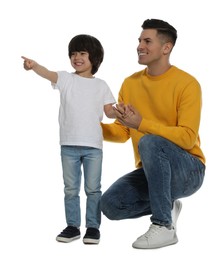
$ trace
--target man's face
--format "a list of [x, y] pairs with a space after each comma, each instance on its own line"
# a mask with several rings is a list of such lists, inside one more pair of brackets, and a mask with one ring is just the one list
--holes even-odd
[[139, 38], [139, 44], [137, 48], [138, 56], [138, 60], [139, 64], [150, 66], [159, 62], [163, 56], [164, 50], [164, 45], [159, 37], [158, 38], [157, 31], [154, 29], [144, 29], [141, 33], [140, 37]]

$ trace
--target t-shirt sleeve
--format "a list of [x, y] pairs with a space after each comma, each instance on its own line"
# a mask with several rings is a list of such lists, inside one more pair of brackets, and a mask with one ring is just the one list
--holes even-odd
[[116, 101], [112, 92], [108, 85], [106, 83], [106, 88], [104, 98], [104, 105], [108, 104], [112, 104], [116, 103]]
[[61, 86], [63, 86], [65, 81], [67, 80], [68, 73], [64, 71], [57, 71], [58, 76], [57, 83], [51, 83], [52, 87], [54, 88], [52, 89], [56, 89], [60, 90]]

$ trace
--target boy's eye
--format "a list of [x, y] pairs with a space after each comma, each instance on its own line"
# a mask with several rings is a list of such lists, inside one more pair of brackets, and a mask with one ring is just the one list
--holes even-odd
[[87, 57], [89, 55], [88, 52], [84, 51], [80, 51], [78, 52], [72, 52], [71, 57], [75, 58], [78, 57], [78, 58], [81, 57]]
[[86, 55], [88, 53], [84, 51], [79, 51], [81, 52], [71, 52], [73, 53], [70, 55], [75, 56], [78, 54], [82, 55]]

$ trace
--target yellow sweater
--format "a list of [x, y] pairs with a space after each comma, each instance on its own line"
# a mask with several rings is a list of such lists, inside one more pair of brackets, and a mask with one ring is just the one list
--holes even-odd
[[119, 94], [118, 102], [123, 102], [126, 104], [130, 104], [137, 109], [143, 118], [138, 130], [126, 127], [120, 124], [117, 120], [111, 124], [102, 124], [104, 140], [115, 142], [126, 142], [131, 136], [134, 151], [135, 163], [137, 168], [141, 167], [141, 162], [138, 150], [138, 143], [140, 138], [146, 134], [152, 134], [161, 136], [171, 141], [185, 150], [199, 158], [205, 164], [205, 158], [200, 146], [199, 130], [202, 101], [201, 87], [195, 78], [189, 74], [181, 70], [173, 65], [167, 72], [159, 76], [151, 76], [147, 73], [146, 69], [135, 73], [124, 80], [121, 88]]

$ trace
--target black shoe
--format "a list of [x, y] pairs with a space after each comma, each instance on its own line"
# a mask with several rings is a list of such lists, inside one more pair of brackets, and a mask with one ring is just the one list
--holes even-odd
[[94, 228], [87, 228], [87, 230], [85, 236], [83, 238], [83, 243], [86, 244], [98, 244], [100, 239], [100, 233], [98, 229]]
[[78, 228], [71, 226], [67, 226], [56, 238], [57, 241], [61, 242], [65, 242], [67, 243], [80, 238], [80, 230]]

